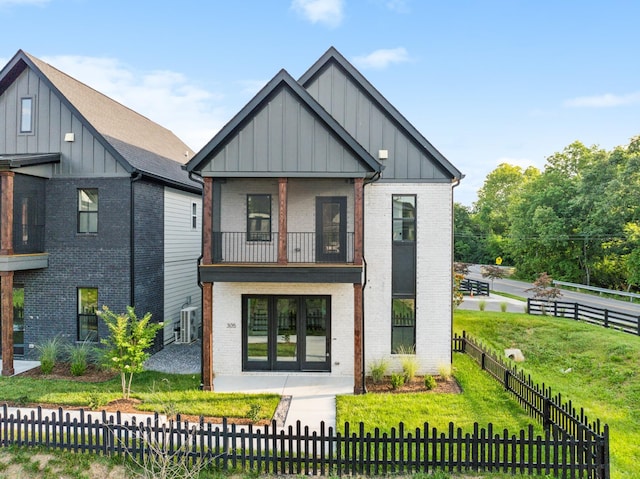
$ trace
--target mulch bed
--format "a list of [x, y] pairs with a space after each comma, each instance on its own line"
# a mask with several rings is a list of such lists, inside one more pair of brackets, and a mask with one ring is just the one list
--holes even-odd
[[433, 376], [436, 380], [436, 387], [430, 390], [425, 387], [423, 376], [417, 376], [412, 379], [399, 388], [393, 389], [390, 376], [385, 376], [380, 382], [374, 383], [371, 377], [366, 377], [366, 388], [368, 393], [390, 393], [394, 394], [405, 393], [434, 393], [441, 394], [445, 393], [452, 394], [458, 394], [462, 392], [461, 388], [454, 378], [445, 378], [438, 376]]
[[70, 363], [56, 363], [51, 374], [43, 374], [39, 366], [21, 373], [16, 376], [23, 377], [28, 377], [40, 379], [61, 379], [73, 381], [95, 383], [104, 382], [112, 379], [119, 374], [112, 370], [107, 370], [92, 364], [88, 365], [87, 370], [82, 376], [75, 376], [70, 373]]

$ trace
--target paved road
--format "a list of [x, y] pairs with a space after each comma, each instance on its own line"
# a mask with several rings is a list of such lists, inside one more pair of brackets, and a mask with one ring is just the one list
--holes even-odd
[[[591, 294], [562, 290], [562, 296], [558, 299], [562, 301], [573, 302], [600, 308], [608, 309], [630, 314], [640, 315], [640, 304], [636, 303], [631, 303], [628, 299], [620, 300], [606, 298]], [[523, 297], [533, 297], [534, 293], [525, 291], [534, 286], [530, 283], [508, 279], [495, 279], [490, 287], [494, 291], [507, 293]], [[471, 279], [483, 281], [491, 283], [490, 279], [482, 277], [479, 266], [473, 264], [467, 277]]]

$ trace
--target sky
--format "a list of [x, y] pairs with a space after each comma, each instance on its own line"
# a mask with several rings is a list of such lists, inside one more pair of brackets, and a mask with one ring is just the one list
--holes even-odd
[[465, 177], [454, 192], [456, 201], [471, 207], [488, 173], [502, 163], [543, 168], [548, 157], [576, 141], [610, 150], [640, 134], [640, 27], [640, 2], [631, 0], [199, 0], [0, 0], [0, 64], [5, 65], [20, 48], [166, 127], [198, 152], [282, 67], [297, 79], [331, 46], [336, 47]]

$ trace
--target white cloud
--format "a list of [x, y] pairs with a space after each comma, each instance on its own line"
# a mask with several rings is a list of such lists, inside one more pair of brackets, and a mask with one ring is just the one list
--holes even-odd
[[564, 102], [564, 106], [569, 107], [584, 107], [605, 108], [640, 103], [640, 92], [635, 92], [624, 95], [618, 95], [607, 93], [607, 94], [592, 96], [579, 97], [567, 100]]
[[147, 71], [137, 71], [115, 59], [77, 56], [55, 56], [42, 59], [82, 82], [163, 126], [171, 130], [196, 152], [225, 124], [228, 114], [218, 104], [222, 96], [190, 82], [186, 76], [181, 73], [163, 70]]
[[391, 49], [379, 49], [367, 55], [355, 57], [353, 60], [354, 64], [359, 67], [364, 69], [368, 68], [375, 69], [383, 69], [394, 63], [401, 63], [411, 61], [411, 59], [406, 49], [402, 47]]
[[11, 6], [24, 6], [22, 5], [31, 6], [43, 6], [50, 2], [50, 0], [0, 0], [0, 7]]
[[291, 6], [293, 10], [312, 23], [318, 23], [323, 24], [331, 28], [337, 28], [342, 22], [344, 17], [343, 6], [344, 8], [343, 0], [293, 0]]
[[407, 0], [387, 0], [385, 4], [387, 8], [393, 11], [400, 13], [408, 13], [410, 10], [407, 4]]

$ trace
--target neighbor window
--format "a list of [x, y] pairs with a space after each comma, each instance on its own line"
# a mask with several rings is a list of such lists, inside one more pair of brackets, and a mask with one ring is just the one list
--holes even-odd
[[393, 205], [393, 241], [415, 241], [415, 230], [416, 232], [415, 219], [416, 199], [415, 195], [394, 195], [392, 203]]
[[98, 233], [98, 189], [80, 189], [78, 192], [78, 233]]
[[192, 204], [191, 215], [191, 225], [192, 229], [196, 229], [197, 227], [197, 203], [193, 202]]
[[98, 306], [98, 288], [78, 288], [78, 328], [77, 341], [98, 342], [98, 319], [96, 314]]
[[247, 241], [271, 241], [271, 195], [267, 194], [249, 194], [247, 197]]
[[33, 110], [33, 97], [22, 97], [20, 104], [20, 133], [31, 133], [34, 131], [33, 124], [34, 117]]
[[392, 354], [415, 354], [416, 333], [415, 310], [415, 298], [393, 298], [392, 301]]

